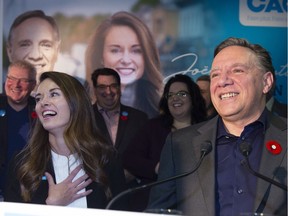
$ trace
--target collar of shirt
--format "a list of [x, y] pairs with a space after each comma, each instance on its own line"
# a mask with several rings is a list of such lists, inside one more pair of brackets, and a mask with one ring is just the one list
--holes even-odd
[[120, 107], [119, 105], [116, 109], [112, 110], [105, 110], [104, 108], [97, 104], [98, 111], [103, 115], [105, 113], [108, 118], [114, 117], [115, 115], [119, 115], [120, 113]]
[[[245, 126], [243, 131], [241, 135], [242, 138], [244, 131], [246, 135], [247, 133], [247, 129], [252, 128], [250, 129], [255, 129], [257, 127], [263, 126], [265, 131], [267, 127], [267, 115], [268, 109], [267, 111], [266, 107], [260, 116], [255, 122], [251, 123], [250, 124]], [[218, 121], [217, 140], [221, 138], [222, 137], [235, 137], [235, 136], [227, 132], [224, 125], [222, 118], [218, 118], [220, 119]]]

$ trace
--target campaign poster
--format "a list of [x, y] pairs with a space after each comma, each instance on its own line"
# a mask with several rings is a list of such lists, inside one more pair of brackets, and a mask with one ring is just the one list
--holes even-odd
[[[2, 44], [2, 52], [0, 76], [4, 83], [8, 65], [11, 60], [7, 46], [10, 28], [15, 19], [21, 14], [29, 11], [40, 10], [55, 20], [60, 32], [60, 42], [57, 51], [57, 58], [49, 70], [64, 72], [76, 77], [85, 85], [91, 84], [91, 74], [95, 67], [100, 67], [104, 60], [95, 55], [95, 59], [91, 58], [92, 53], [97, 51], [96, 46], [91, 48], [91, 39], [101, 24], [115, 14], [124, 11], [132, 14], [141, 20], [149, 30], [152, 36], [152, 41], [145, 44], [144, 63], [142, 62], [142, 71], [136, 76], [125, 77], [131, 69], [123, 70], [121, 78], [123, 82], [122, 103], [142, 109], [151, 117], [153, 113], [153, 109], [157, 109], [161, 91], [166, 81], [172, 76], [179, 73], [189, 75], [195, 80], [201, 75], [210, 73], [214, 49], [220, 42], [229, 37], [237, 37], [244, 38], [253, 43], [258, 43], [268, 50], [272, 57], [277, 79], [275, 93], [275, 98], [281, 102], [287, 104], [287, 0], [237, 0], [233, 1], [225, 0], [218, 1], [210, 0], [156, 0], [152, 1], [128, 0], [51, 0], [47, 1], [41, 0], [0, 0], [0, 24]], [[33, 49], [27, 53], [27, 58], [34, 58], [35, 64], [40, 70], [49, 64], [49, 59], [41, 51], [48, 44], [44, 44], [42, 48]], [[118, 32], [117, 38], [130, 40], [129, 33]], [[138, 33], [138, 40], [145, 41], [143, 34], [139, 35], [140, 29]], [[38, 33], [35, 29], [31, 37], [37, 37]], [[90, 60], [87, 60], [87, 52], [90, 52]], [[133, 67], [140, 67], [136, 62]], [[99, 38], [95, 38], [95, 45], [97, 42]], [[156, 50], [152, 49], [154, 43]], [[23, 47], [28, 46], [24, 42]], [[159, 55], [159, 62], [156, 61]], [[95, 62], [99, 62], [98, 66]]]

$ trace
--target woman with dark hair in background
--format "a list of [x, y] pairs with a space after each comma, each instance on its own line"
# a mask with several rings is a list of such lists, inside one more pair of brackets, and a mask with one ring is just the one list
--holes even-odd
[[[135, 175], [143, 185], [156, 180], [157, 176], [161, 151], [167, 137], [169, 133], [205, 120], [206, 116], [205, 102], [201, 95], [198, 85], [187, 75], [177, 75], [171, 78], [170, 78], [164, 88], [164, 92], [161, 98], [159, 106], [160, 114], [158, 117], [149, 120], [147, 124], [142, 129], [132, 144], [127, 147], [123, 158], [124, 162], [123, 162], [128, 171]], [[139, 193], [143, 193], [141, 203], [139, 200], [138, 202], [144, 210], [148, 200], [149, 190], [138, 192]]]

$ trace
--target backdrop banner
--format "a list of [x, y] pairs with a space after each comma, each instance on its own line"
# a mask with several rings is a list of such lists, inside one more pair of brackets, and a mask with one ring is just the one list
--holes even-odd
[[[91, 74], [94, 69], [102, 65], [114, 67], [120, 73], [124, 88], [123, 103], [133, 106], [133, 90], [143, 82], [148, 82], [141, 87], [158, 85], [155, 89], [155, 94], [160, 94], [159, 91], [169, 77], [179, 73], [188, 74], [195, 80], [201, 75], [210, 73], [214, 49], [220, 42], [229, 37], [236, 37], [245, 38], [250, 42], [259, 44], [270, 52], [276, 72], [277, 83], [275, 93], [275, 97], [281, 102], [287, 104], [287, 0], [222, 0], [218, 1], [210, 0], [157, 0], [153, 1], [127, 0], [51, 0], [47, 1], [39, 0], [0, 0], [1, 9], [0, 24], [2, 43], [2, 52], [0, 76], [4, 82], [9, 62], [16, 58], [31, 59], [39, 71], [52, 70], [68, 73], [78, 78], [81, 82], [89, 87]], [[107, 51], [105, 44], [108, 40], [107, 32], [102, 35], [100, 26], [105, 27], [114, 14], [124, 10], [137, 17], [149, 30], [152, 36], [152, 40], [146, 37], [140, 24], [136, 24], [138, 30], [127, 32], [125, 28], [115, 31], [116, 36], [111, 34], [109, 38], [115, 46]], [[41, 10], [55, 21], [60, 33], [59, 41], [55, 40], [53, 29], [37, 31], [36, 24], [27, 22], [25, 27], [19, 27], [9, 39], [10, 27], [18, 16], [33, 10]], [[127, 62], [126, 68], [122, 70], [116, 63], [116, 53]], [[133, 34], [142, 47], [140, 50], [131, 45], [133, 41]], [[160, 61], [160, 76], [152, 66], [158, 67], [156, 51], [158, 52]], [[143, 53], [143, 59], [136, 59], [137, 52]], [[156, 81], [160, 77], [162, 79], [159, 85]], [[110, 57], [106, 57], [105, 52], [110, 53]], [[100, 45], [101, 37], [105, 43]], [[135, 69], [143, 67], [143, 71]], [[125, 51], [128, 46], [129, 53]], [[156, 50], [152, 51], [155, 44]], [[49, 34], [53, 37], [49, 39]]]

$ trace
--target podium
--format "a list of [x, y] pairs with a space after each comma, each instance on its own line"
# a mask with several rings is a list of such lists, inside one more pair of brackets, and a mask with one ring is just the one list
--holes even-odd
[[72, 216], [133, 216], [156, 216], [157, 214], [148, 213], [134, 212], [123, 211], [113, 210], [95, 209], [79, 208], [59, 206], [44, 205], [36, 204], [13, 203], [9, 202], [0, 202], [0, 216], [49, 216], [53, 215]]

